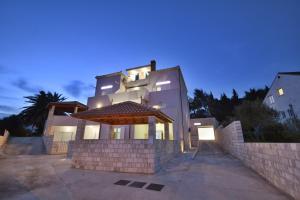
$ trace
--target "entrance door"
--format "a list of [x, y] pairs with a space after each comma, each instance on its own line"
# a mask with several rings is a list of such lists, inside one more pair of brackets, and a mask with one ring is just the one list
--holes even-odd
[[214, 129], [214, 127], [198, 127], [198, 139], [201, 140], [215, 140]]

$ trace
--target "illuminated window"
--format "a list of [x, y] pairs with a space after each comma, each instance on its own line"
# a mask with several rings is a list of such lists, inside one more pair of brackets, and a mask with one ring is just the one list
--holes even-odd
[[267, 98], [269, 98], [269, 102], [272, 104], [276, 102], [275, 101], [273, 95], [272, 95]]
[[156, 123], [156, 139], [161, 139], [159, 140], [165, 139], [164, 130], [164, 124], [160, 123]]
[[161, 91], [161, 87], [157, 87], [156, 90], [157, 91]]
[[105, 85], [107, 86], [102, 86], [101, 89], [102, 90], [110, 89], [113, 88], [113, 85]]
[[202, 128], [198, 128], [198, 139], [201, 140], [215, 140], [214, 132], [214, 128], [212, 127], [200, 127]]
[[86, 125], [85, 128], [84, 135], [84, 139], [99, 139], [100, 126], [98, 125]]
[[194, 123], [195, 126], [200, 126], [202, 124], [199, 122]]
[[113, 134], [112, 139], [121, 139], [121, 128], [114, 128], [113, 130]]
[[161, 81], [163, 82], [158, 82], [157, 81], [156, 86], [170, 84], [172, 82], [170, 81]]
[[173, 127], [173, 123], [169, 123], [169, 140], [174, 140]]
[[280, 97], [281, 96], [285, 93], [284, 92], [283, 88], [279, 88], [281, 89], [278, 89], [278, 93]]

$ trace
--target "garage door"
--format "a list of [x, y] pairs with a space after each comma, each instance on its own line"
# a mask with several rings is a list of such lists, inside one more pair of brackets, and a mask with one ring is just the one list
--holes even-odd
[[212, 127], [199, 127], [198, 130], [198, 139], [201, 140], [215, 140], [214, 132], [214, 128]]

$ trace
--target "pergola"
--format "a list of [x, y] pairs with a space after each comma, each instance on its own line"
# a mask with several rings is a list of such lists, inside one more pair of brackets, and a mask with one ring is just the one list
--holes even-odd
[[81, 119], [82, 121], [81, 127], [79, 127], [76, 135], [76, 139], [82, 139], [83, 137], [84, 128], [86, 120], [106, 124], [111, 125], [122, 125], [143, 124], [149, 124], [148, 133], [148, 138], [154, 138], [156, 130], [156, 123], [164, 123], [165, 138], [169, 140], [169, 128], [168, 123], [172, 123], [174, 120], [159, 110], [136, 103], [131, 101], [127, 101], [121, 103], [93, 109], [88, 110], [72, 114], [71, 116], [75, 118]]

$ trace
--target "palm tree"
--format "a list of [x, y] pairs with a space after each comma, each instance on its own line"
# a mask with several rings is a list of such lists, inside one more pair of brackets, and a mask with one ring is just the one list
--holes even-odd
[[47, 118], [48, 112], [47, 105], [51, 102], [60, 102], [65, 100], [66, 98], [62, 96], [62, 95], [55, 92], [54, 93], [42, 91], [40, 91], [39, 94], [35, 94], [34, 96], [29, 96], [23, 97], [27, 100], [25, 102], [30, 104], [29, 106], [25, 106], [23, 111], [19, 114], [24, 122], [26, 124], [36, 128], [35, 135], [41, 135], [43, 131], [45, 122]]

